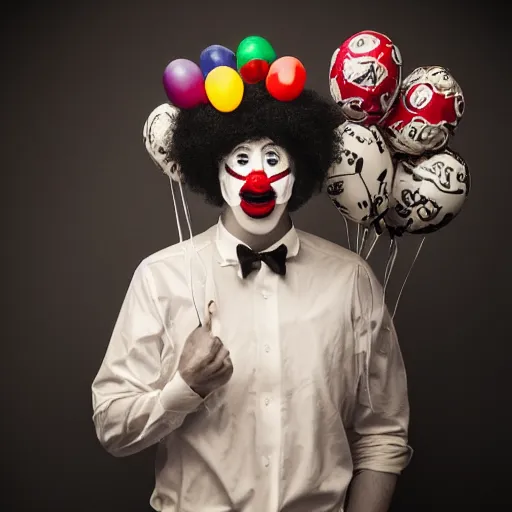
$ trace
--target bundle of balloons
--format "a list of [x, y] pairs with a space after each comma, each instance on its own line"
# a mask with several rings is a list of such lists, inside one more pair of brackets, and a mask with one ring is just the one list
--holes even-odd
[[302, 63], [295, 57], [285, 56], [278, 58], [271, 44], [265, 39], [259, 36], [249, 36], [239, 44], [236, 53], [221, 45], [211, 45], [202, 51], [199, 58], [199, 65], [189, 59], [175, 59], [168, 64], [163, 74], [163, 85], [170, 101], [176, 108], [187, 109], [208, 103], [221, 112], [232, 112], [239, 106], [243, 98], [245, 83], [252, 84], [265, 80], [267, 91], [279, 101], [290, 101], [298, 97], [304, 88], [306, 80], [306, 71]]
[[330, 170], [327, 193], [342, 215], [365, 228], [375, 229], [379, 234], [384, 228], [393, 236], [400, 236], [405, 233], [426, 234], [436, 231], [447, 225], [460, 211], [467, 198], [470, 187], [470, 176], [467, 164], [448, 144], [463, 115], [464, 99], [461, 88], [448, 69], [440, 66], [418, 67], [402, 80], [402, 60], [399, 50], [387, 36], [373, 31], [363, 31], [352, 36], [333, 52], [330, 67], [330, 91], [333, 98], [341, 107], [347, 121], [340, 128], [343, 149], [341, 160]]
[[452, 221], [460, 212], [468, 196], [470, 188], [470, 176], [467, 164], [461, 156], [448, 146], [464, 113], [464, 97], [460, 86], [447, 68], [439, 66], [419, 66], [402, 80], [402, 61], [400, 51], [388, 36], [374, 31], [366, 30], [353, 35], [341, 44], [334, 52], [331, 59], [329, 79], [331, 96], [340, 105], [346, 120], [340, 127], [342, 154], [340, 160], [330, 170], [326, 190], [333, 203], [344, 218], [349, 232], [347, 220], [357, 223], [358, 233], [357, 252], [368, 258], [380, 235], [385, 231], [390, 235], [391, 243], [384, 281], [385, 290], [398, 252], [398, 240], [404, 233], [423, 235], [410, 272], [427, 234], [437, 231]]

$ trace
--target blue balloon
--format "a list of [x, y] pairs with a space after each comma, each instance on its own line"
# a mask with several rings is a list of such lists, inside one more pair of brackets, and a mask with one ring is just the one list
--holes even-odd
[[205, 79], [209, 72], [213, 69], [220, 66], [226, 66], [237, 70], [235, 53], [226, 47], [219, 45], [211, 45], [202, 51], [200, 57], [200, 67]]

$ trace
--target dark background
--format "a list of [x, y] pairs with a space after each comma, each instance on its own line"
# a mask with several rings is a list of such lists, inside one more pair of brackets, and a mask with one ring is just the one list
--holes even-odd
[[[510, 333], [508, 210], [512, 181], [509, 163], [510, 61], [506, 16], [494, 3], [366, 1], [246, 2], [151, 1], [46, 3], [3, 6], [0, 35], [2, 58], [1, 102], [2, 172], [1, 194], [3, 238], [4, 323], [1, 352], [2, 491], [0, 505], [2, 511], [146, 512], [153, 483], [153, 450], [123, 459], [112, 458], [98, 445], [93, 428], [90, 386], [102, 360], [120, 305], [135, 267], [147, 255], [178, 240], [167, 179], [158, 172], [146, 154], [141, 138], [142, 125], [152, 109], [167, 100], [160, 81], [167, 62], [180, 56], [197, 61], [201, 50], [212, 43], [235, 48], [245, 36], [256, 33], [269, 39], [279, 55], [290, 54], [302, 59], [308, 71], [308, 86], [328, 96], [328, 69], [331, 53], [345, 38], [365, 28], [387, 33], [401, 49], [405, 75], [420, 65], [440, 64], [450, 69], [465, 91], [467, 110], [452, 145], [469, 163], [473, 180], [472, 193], [460, 217], [441, 231], [429, 236], [404, 291], [396, 322], [408, 371], [412, 412], [410, 438], [416, 454], [399, 482], [392, 512], [504, 510], [511, 505], [509, 473]], [[345, 245], [344, 223], [325, 195], [321, 195], [294, 216], [298, 227]], [[390, 291], [395, 294], [420, 240], [413, 236], [403, 240]], [[190, 204], [195, 234], [215, 223], [218, 212], [192, 196]], [[386, 255], [381, 250], [374, 261], [377, 269]]]

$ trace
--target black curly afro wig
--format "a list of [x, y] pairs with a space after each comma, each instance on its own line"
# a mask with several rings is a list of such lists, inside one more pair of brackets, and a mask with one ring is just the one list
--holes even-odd
[[216, 206], [222, 206], [224, 202], [221, 192], [218, 176], [220, 162], [238, 145], [244, 142], [268, 138], [288, 152], [292, 159], [295, 181], [292, 195], [287, 208], [293, 212], [303, 205], [317, 192], [321, 190], [329, 168], [339, 157], [338, 135], [335, 129], [344, 121], [338, 106], [334, 103], [326, 101], [313, 91], [304, 90], [298, 98], [289, 102], [282, 102], [273, 98], [266, 89], [264, 82], [251, 85], [246, 84], [242, 103], [235, 111], [228, 113], [219, 112], [212, 105], [204, 105], [191, 109], [180, 110], [175, 119], [174, 129], [169, 135], [166, 143], [170, 159], [178, 164], [184, 181], [192, 190], [204, 196], [207, 202]]

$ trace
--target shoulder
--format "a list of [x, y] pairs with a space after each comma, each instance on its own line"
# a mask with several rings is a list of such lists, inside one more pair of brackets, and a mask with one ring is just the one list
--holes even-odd
[[186, 239], [182, 241], [159, 250], [143, 259], [139, 266], [143, 269], [150, 269], [161, 265], [168, 266], [178, 265], [183, 262], [188, 252], [192, 250], [200, 252], [207, 251], [214, 241], [216, 227], [213, 226], [203, 232], [194, 236], [191, 243], [190, 239]]
[[297, 230], [301, 246], [301, 250], [305, 252], [309, 258], [317, 260], [331, 260], [332, 262], [356, 268], [366, 263], [363, 258], [354, 252], [340, 245], [323, 238], [301, 230]]
[[380, 284], [370, 264], [362, 257], [355, 252], [328, 240], [304, 231], [297, 230], [301, 246], [301, 251], [304, 258], [304, 262], [314, 268], [317, 273], [320, 269], [324, 269], [327, 275], [331, 275], [334, 271], [339, 277], [344, 276], [350, 280], [364, 283], [369, 282], [373, 286], [379, 286]]

